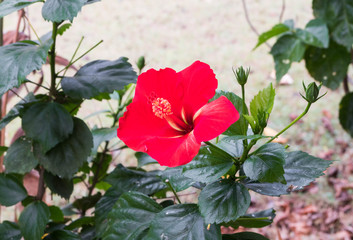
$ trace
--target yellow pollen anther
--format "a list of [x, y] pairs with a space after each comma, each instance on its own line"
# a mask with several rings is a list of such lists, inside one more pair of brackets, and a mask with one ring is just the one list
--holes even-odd
[[173, 112], [171, 110], [171, 105], [168, 100], [167, 100], [163, 98], [157, 98], [152, 101], [152, 110], [154, 114], [158, 117], [162, 119], [169, 115], [173, 114]]

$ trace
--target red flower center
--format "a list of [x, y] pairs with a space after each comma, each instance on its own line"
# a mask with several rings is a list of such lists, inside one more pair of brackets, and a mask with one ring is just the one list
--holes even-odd
[[158, 117], [162, 119], [169, 115], [173, 114], [173, 113], [171, 109], [171, 105], [168, 100], [167, 100], [163, 98], [157, 98], [152, 101], [152, 110], [154, 114]]

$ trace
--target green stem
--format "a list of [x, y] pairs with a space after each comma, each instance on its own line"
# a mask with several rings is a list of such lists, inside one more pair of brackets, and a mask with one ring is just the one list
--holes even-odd
[[[69, 62], [70, 67], [71, 66], [74, 59], [81, 45], [84, 38], [82, 35], [80, 42], [79, 41], [78, 45], [75, 50]], [[65, 69], [64, 74], [63, 72], [63, 76], [65, 76], [68, 69], [69, 68]]]
[[56, 78], [57, 74], [55, 72], [55, 59], [56, 55], [55, 51], [56, 45], [56, 40], [58, 27], [58, 23], [54, 22], [53, 23], [53, 30], [52, 35], [53, 43], [50, 50], [49, 55], [50, 62], [51, 78], [50, 90], [49, 93], [50, 97], [52, 97], [55, 95], [56, 91]]
[[248, 154], [252, 147], [256, 144], [257, 140], [255, 139], [251, 140], [251, 141], [247, 147], [244, 147], [244, 151], [239, 161], [241, 165], [242, 164], [243, 164], [247, 158], [248, 156]]
[[[245, 85], [241, 85], [242, 90], [242, 94], [243, 108], [243, 112], [245, 112], [245, 110], [247, 107], [246, 108], [245, 97]], [[247, 148], [248, 144], [247, 139], [244, 139], [243, 142], [244, 150]], [[246, 131], [245, 134], [246, 135], [247, 135]]]
[[36, 36], [40, 44], [42, 45], [41, 39], [40, 38], [34, 28], [29, 20], [25, 14], [24, 17], [27, 21], [30, 27]]
[[308, 111], [311, 105], [312, 104], [308, 102], [308, 103], [305, 109], [302, 114], [301, 114], [287, 126], [273, 137], [266, 142], [266, 143], [270, 143], [271, 142], [279, 136], [284, 132], [298, 121], [303, 117], [305, 116]]
[[57, 71], [57, 75], [69, 68], [69, 67], [75, 63], [90, 52], [91, 51], [103, 42], [103, 40], [100, 41], [95, 45], [88, 50], [80, 56], [65, 67], [58, 72]]
[[181, 202], [176, 192], [169, 181], [170, 180], [166, 180], [167, 185], [169, 186], [177, 200], [180, 205], [181, 203]]

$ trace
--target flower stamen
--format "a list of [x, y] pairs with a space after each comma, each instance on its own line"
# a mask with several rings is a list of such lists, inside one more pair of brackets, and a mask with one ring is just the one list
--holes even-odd
[[167, 100], [163, 98], [155, 98], [152, 102], [152, 110], [155, 115], [156, 116], [162, 119], [163, 119], [169, 115], [173, 114], [172, 110], [171, 109], [171, 105], [168, 100]]

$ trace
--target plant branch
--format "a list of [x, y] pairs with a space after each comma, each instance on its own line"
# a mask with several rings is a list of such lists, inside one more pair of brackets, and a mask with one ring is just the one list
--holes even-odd
[[343, 82], [343, 86], [345, 94], [349, 93], [350, 89], [349, 91], [348, 77], [348, 76], [349, 75], [346, 75]]
[[[260, 36], [259, 32], [257, 30], [252, 23], [249, 17], [249, 16], [245, 0], [242, 0], [243, 7], [246, 19], [247, 22], [250, 27], [254, 33], [258, 36]], [[271, 47], [266, 41], [265, 43], [270, 49]]]
[[265, 143], [269, 143], [271, 142], [279, 136], [289, 128], [301, 119], [301, 118], [305, 116], [309, 109], [311, 105], [312, 104], [308, 102], [308, 103], [305, 109], [302, 114], [301, 114], [287, 126], [274, 136]]
[[24, 17], [27, 21], [30, 27], [36, 36], [40, 44], [42, 44], [41, 40], [38, 35], [34, 28], [30, 22], [26, 15], [24, 15]]
[[[68, 65], [69, 65], [71, 66], [74, 59], [83, 41], [84, 37], [82, 36], [80, 41], [77, 46], [70, 60]], [[69, 68], [66, 68], [63, 74], [63, 76], [65, 76], [67, 71]]]
[[50, 89], [42, 85], [27, 79], [26, 82], [31, 83], [38, 86], [39, 87], [41, 87], [47, 90], [51, 90]]
[[[246, 109], [245, 96], [245, 85], [243, 85], [245, 84], [241, 85], [242, 90], [242, 94], [243, 108], [243, 113], [245, 109]], [[244, 139], [243, 142], [244, 149], [246, 149], [248, 145], [248, 143], [247, 139]], [[246, 132], [245, 134], [247, 134]]]
[[181, 204], [181, 202], [176, 192], [169, 181], [170, 180], [167, 180], [165, 181], [168, 186], [169, 186], [173, 193], [179, 204]]
[[[3, 18], [0, 18], [0, 48], [3, 44]], [[4, 139], [3, 139], [5, 135], [4, 132], [4, 128], [1, 132], [0, 130], [0, 146], [3, 146], [4, 144]], [[4, 109], [2, 107], [3, 102], [1, 96], [0, 99], [0, 117], [2, 118], [4, 114], [3, 111]], [[0, 158], [0, 172], [3, 172], [3, 161], [4, 159], [2, 155]], [[3, 0], [0, 0], [0, 4], [2, 1]], [[1, 208], [0, 210], [0, 215], [1, 213]], [[4, 112], [6, 112], [5, 110]]]
[[38, 187], [37, 191], [36, 200], [42, 200], [45, 192], [44, 177], [44, 168], [40, 166], [40, 169], [38, 171], [40, 175], [39, 178]]
[[286, 6], [286, 4], [285, 0], [282, 0], [282, 7], [281, 12], [279, 18], [279, 22], [281, 23], [283, 19], [284, 14]]
[[58, 72], [57, 71], [57, 75], [69, 68], [69, 67], [75, 63], [90, 52], [91, 51], [103, 42], [103, 40], [100, 41], [84, 53], [80, 56], [65, 67]]
[[53, 43], [50, 50], [49, 55], [50, 61], [51, 79], [50, 89], [49, 94], [50, 97], [54, 97], [54, 96], [56, 92], [56, 76], [57, 74], [55, 72], [55, 60], [56, 52], [55, 54], [56, 40], [58, 27], [58, 23], [54, 22], [53, 23], [53, 30], [52, 35]]

